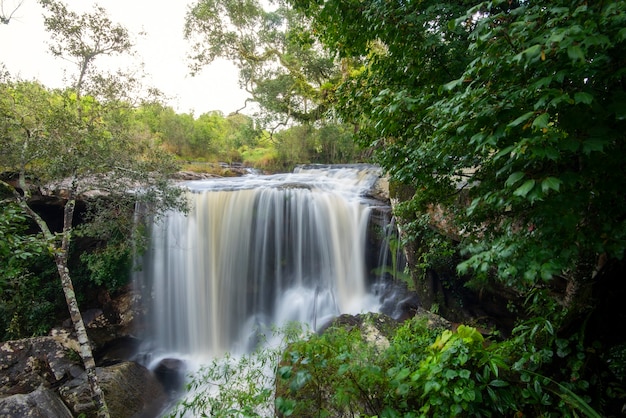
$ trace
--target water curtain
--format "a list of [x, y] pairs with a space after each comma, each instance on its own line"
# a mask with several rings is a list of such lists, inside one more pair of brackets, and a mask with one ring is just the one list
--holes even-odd
[[229, 351], [245, 351], [255, 342], [254, 337], [272, 325], [280, 326], [289, 321], [301, 321], [316, 329], [338, 314], [376, 310], [378, 301], [372, 294], [365, 253], [371, 207], [363, 196], [381, 174], [378, 169], [366, 165], [336, 168], [320, 167], [301, 168], [290, 174], [185, 182], [191, 206], [190, 214], [172, 212], [152, 227], [151, 244], [144, 258], [142, 275], [151, 288], [153, 337], [155, 346], [164, 351], [184, 354], [214, 356]]

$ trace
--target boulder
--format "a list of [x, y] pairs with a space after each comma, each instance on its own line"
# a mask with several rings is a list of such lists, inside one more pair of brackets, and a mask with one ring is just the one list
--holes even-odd
[[378, 200], [385, 202], [390, 202], [389, 183], [389, 178], [386, 176], [380, 176], [376, 181], [371, 188], [367, 193], [367, 196], [371, 197]]
[[[120, 291], [113, 297], [107, 296], [103, 304], [103, 309], [93, 309], [82, 312], [83, 314], [87, 332], [93, 347], [96, 351], [100, 348], [117, 340], [122, 338], [132, 337], [137, 330], [137, 326], [141, 321], [143, 313], [141, 303], [141, 296], [140, 292], [129, 285]], [[69, 327], [72, 324], [63, 324]]]
[[344, 328], [349, 332], [356, 328], [358, 328], [364, 341], [382, 351], [389, 347], [389, 338], [393, 335], [399, 324], [396, 320], [384, 314], [370, 313], [366, 314], [360, 314], [356, 315], [344, 314], [336, 318], [320, 331], [321, 334], [327, 329], [331, 327], [338, 328]]
[[7, 418], [22, 418], [26, 417], [39, 418], [72, 418], [72, 414], [61, 400], [56, 393], [42, 386], [32, 392], [25, 394], [16, 394], [0, 399], [0, 416]]
[[80, 359], [72, 343], [56, 336], [48, 336], [4, 342], [0, 344], [0, 395], [27, 394], [36, 390], [42, 385], [46, 387], [59, 384], [80, 374], [83, 370], [81, 366]]
[[[104, 393], [111, 417], [120, 418], [142, 416], [156, 416], [162, 409], [167, 401], [167, 397], [160, 383], [150, 371], [136, 362], [123, 362], [109, 366], [97, 368], [98, 381]], [[92, 402], [90, 389], [85, 372], [78, 377], [62, 385], [59, 389], [59, 394], [75, 415], [85, 414], [86, 417], [96, 417], [95, 407]]]
[[183, 389], [185, 380], [185, 374], [187, 370], [187, 366], [183, 360], [172, 358], [166, 358], [158, 362], [160, 363], [154, 368], [154, 374], [170, 397], [175, 397]]

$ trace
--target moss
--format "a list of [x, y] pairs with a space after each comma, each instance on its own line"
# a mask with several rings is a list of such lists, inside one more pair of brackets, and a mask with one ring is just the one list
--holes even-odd
[[402, 202], [410, 200], [414, 195], [416, 191], [415, 187], [411, 185], [404, 184], [390, 179], [389, 186], [389, 194], [392, 199], [397, 199]]

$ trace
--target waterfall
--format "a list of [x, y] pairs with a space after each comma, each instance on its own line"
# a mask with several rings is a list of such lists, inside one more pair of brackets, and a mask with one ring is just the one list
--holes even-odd
[[365, 248], [371, 207], [363, 196], [380, 175], [380, 171], [370, 166], [359, 165], [351, 167], [303, 167], [290, 174], [195, 181], [185, 183], [190, 207], [189, 213], [171, 212], [152, 225], [148, 249], [143, 257], [142, 275], [145, 287], [151, 290], [151, 320], [154, 345], [164, 352], [196, 356], [216, 356], [228, 351], [244, 351], [249, 348], [250, 336], [272, 325], [280, 326], [290, 321], [305, 322], [314, 329], [340, 314], [377, 310], [379, 301], [371, 294]]

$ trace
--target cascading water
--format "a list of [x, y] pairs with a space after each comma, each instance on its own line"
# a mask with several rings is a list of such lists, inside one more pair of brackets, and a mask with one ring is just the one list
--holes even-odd
[[151, 242], [143, 261], [143, 279], [151, 290], [153, 347], [164, 352], [197, 357], [212, 357], [228, 351], [241, 352], [247, 350], [255, 331], [271, 325], [282, 325], [289, 321], [301, 321], [315, 328], [338, 314], [377, 310], [379, 302], [371, 293], [365, 257], [366, 238], [371, 209], [362, 196], [380, 176], [379, 169], [366, 165], [337, 168], [301, 168], [290, 174], [195, 181], [183, 184], [189, 189], [190, 214], [173, 212], [152, 226]]

